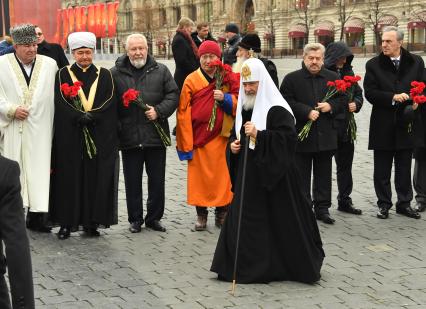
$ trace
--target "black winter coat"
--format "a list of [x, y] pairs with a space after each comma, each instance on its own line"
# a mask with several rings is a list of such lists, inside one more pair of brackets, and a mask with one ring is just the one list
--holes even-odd
[[[328, 45], [325, 54], [324, 66], [328, 69], [335, 72], [339, 74], [339, 78], [343, 79], [344, 76], [348, 75], [353, 76], [354, 74], [351, 63], [352, 63], [354, 56], [352, 52], [346, 44], [342, 42], [333, 42]], [[335, 118], [335, 123], [338, 130], [338, 135], [339, 141], [343, 142], [347, 142], [351, 140], [348, 129], [350, 112], [349, 113], [348, 103], [350, 103], [348, 97], [347, 103], [342, 113], [338, 114]], [[355, 113], [358, 113], [362, 107], [363, 103], [363, 98], [362, 91], [361, 87], [357, 84], [354, 90], [353, 101], [356, 105]], [[344, 68], [339, 69], [335, 66], [338, 59], [346, 56], [346, 62], [343, 67]]]
[[47, 56], [55, 60], [59, 69], [60, 69], [70, 64], [69, 63], [69, 62], [65, 55], [64, 51], [60, 45], [58, 44], [53, 43], [49, 43], [45, 41], [41, 42], [43, 43], [38, 44], [37, 53], [38, 54]]
[[[393, 98], [394, 94], [405, 93], [410, 94], [411, 81], [421, 81], [423, 77], [424, 63], [420, 56], [413, 55], [401, 47], [401, 54], [399, 70], [396, 69], [390, 58], [382, 53], [366, 62], [366, 72], [364, 80], [364, 85], [365, 97], [372, 105], [372, 110], [370, 119], [369, 142], [369, 149], [376, 150], [392, 150], [411, 149], [422, 144], [422, 139], [423, 131], [419, 112], [412, 113], [411, 101], [407, 101], [403, 103], [393, 102]], [[412, 114], [414, 119], [407, 121], [406, 114]], [[411, 131], [409, 128], [409, 123], [411, 123]]]
[[[292, 72], [285, 76], [280, 88], [280, 92], [289, 104], [293, 111], [296, 121], [296, 131], [300, 132], [309, 119], [308, 115], [326, 95], [328, 89], [327, 84], [328, 81], [334, 81], [340, 77], [335, 73], [324, 68], [316, 75], [312, 75], [302, 62], [302, 69]], [[327, 101], [331, 106], [331, 112], [321, 113], [319, 118], [313, 123], [308, 136], [302, 141], [298, 140], [296, 152], [308, 152], [331, 151], [337, 149], [337, 132], [334, 117], [341, 113], [344, 108], [346, 97], [338, 94]]]
[[181, 33], [177, 32], [172, 41], [172, 50], [176, 68], [175, 67], [174, 79], [180, 92], [182, 88], [185, 78], [199, 67], [199, 61], [192, 48], [190, 43]]
[[123, 107], [122, 95], [130, 88], [140, 91], [140, 95], [146, 104], [153, 106], [158, 115], [158, 121], [166, 133], [170, 133], [169, 128], [168, 119], [175, 111], [178, 105], [179, 97], [179, 92], [175, 82], [170, 72], [166, 66], [155, 61], [152, 57], [148, 55], [147, 62], [136, 79], [127, 55], [123, 55], [117, 59], [115, 66], [111, 70], [114, 79], [117, 95], [119, 99], [118, 110], [118, 123], [120, 149], [128, 149], [138, 147], [164, 147], [160, 137], [151, 121], [147, 119], [143, 110], [134, 104], [132, 104], [127, 108]]
[[238, 45], [242, 38], [239, 34], [236, 34], [235, 36], [231, 38], [228, 42], [228, 47], [224, 50], [223, 55], [223, 63], [230, 65], [234, 64], [235, 63], [237, 59], [236, 54], [238, 50]]

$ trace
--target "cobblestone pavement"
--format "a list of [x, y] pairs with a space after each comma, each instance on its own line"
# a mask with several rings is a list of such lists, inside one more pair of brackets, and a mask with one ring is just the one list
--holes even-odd
[[[419, 221], [398, 215], [392, 210], [388, 220], [380, 220], [375, 217], [375, 198], [372, 176], [372, 152], [367, 150], [368, 129], [370, 104], [366, 102], [363, 109], [356, 117], [359, 129], [354, 166], [354, 204], [363, 210], [362, 217], [336, 212], [336, 186], [333, 182], [333, 203], [331, 214], [337, 220], [334, 226], [319, 224], [326, 254], [321, 279], [317, 284], [311, 285], [289, 282], [278, 282], [267, 284], [237, 285], [236, 296], [229, 295], [230, 284], [217, 281], [209, 270], [219, 231], [213, 224], [213, 212], [209, 216], [208, 230], [204, 232], [191, 232], [195, 218], [195, 210], [186, 204], [186, 163], [179, 162], [173, 146], [169, 148], [167, 159], [166, 210], [163, 222], [167, 228], [167, 233], [154, 232], [144, 228], [140, 234], [129, 234], [124, 193], [123, 177], [120, 181], [119, 212], [120, 220], [118, 225], [102, 232], [102, 236], [96, 239], [87, 238], [77, 233], [65, 241], [58, 240], [55, 234], [29, 233], [32, 251], [35, 291], [37, 308], [171, 308], [175, 309], [220, 308], [324, 308], [328, 309], [353, 308], [426, 308], [426, 214]], [[300, 66], [300, 59], [277, 60], [280, 76]], [[356, 73], [363, 75], [365, 59], [354, 59]], [[166, 62], [173, 71], [172, 61]], [[104, 66], [111, 67], [113, 62], [107, 62]], [[172, 127], [175, 121], [171, 118]]]

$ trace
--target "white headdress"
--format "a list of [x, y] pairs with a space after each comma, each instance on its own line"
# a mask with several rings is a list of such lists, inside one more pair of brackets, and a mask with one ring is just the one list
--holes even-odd
[[[243, 85], [243, 82], [251, 82], [258, 81], [259, 83], [252, 115], [251, 122], [253, 122], [257, 130], [266, 130], [266, 125], [267, 115], [270, 108], [274, 106], [281, 106], [290, 112], [295, 117], [290, 107], [277, 88], [265, 67], [262, 61], [256, 58], [249, 58], [244, 63], [241, 70], [240, 86], [237, 107], [235, 129], [239, 140], [240, 138], [240, 131], [242, 124], [242, 116], [241, 114], [242, 106], [245, 100], [246, 96]], [[254, 149], [254, 144], [251, 140], [249, 148]]]
[[96, 35], [90, 32], [73, 32], [75, 33], [71, 33], [68, 37], [68, 44], [71, 50], [74, 50], [80, 48], [88, 48], [95, 49], [96, 45]]

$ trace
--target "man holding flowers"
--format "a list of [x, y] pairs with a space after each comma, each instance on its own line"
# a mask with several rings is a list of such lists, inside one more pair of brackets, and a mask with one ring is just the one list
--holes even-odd
[[338, 203], [338, 210], [349, 213], [359, 215], [362, 213], [361, 209], [355, 208], [350, 196], [353, 187], [352, 166], [354, 155], [354, 149], [356, 137], [356, 126], [354, 114], [359, 112], [363, 103], [362, 89], [358, 84], [359, 76], [355, 76], [351, 65], [354, 55], [345, 42], [333, 42], [328, 45], [326, 50], [324, 63], [326, 68], [339, 74], [340, 78], [351, 83], [348, 93], [348, 98], [342, 112], [333, 119], [338, 131], [338, 147], [335, 154], [336, 170], [338, 193], [337, 197]]
[[[344, 84], [337, 87], [333, 81], [339, 78], [338, 74], [323, 68], [325, 47], [319, 43], [306, 44], [304, 50], [302, 68], [285, 76], [280, 88], [281, 93], [293, 110], [296, 121], [296, 130], [300, 133], [296, 148], [296, 163], [302, 178], [302, 186], [306, 197], [313, 202], [316, 218], [328, 224], [333, 224], [335, 220], [329, 215], [329, 208], [331, 204], [331, 188], [332, 156], [337, 147], [337, 131], [333, 122], [335, 116], [343, 110], [345, 102], [342, 93], [346, 85]], [[313, 195], [311, 199], [311, 174], [313, 166]], [[306, 130], [307, 126], [311, 129]]]
[[410, 206], [413, 195], [411, 179], [411, 167], [413, 148], [417, 145], [419, 140], [417, 136], [420, 131], [417, 126], [421, 124], [420, 117], [414, 117], [414, 122], [407, 121], [406, 115], [414, 112], [419, 106], [410, 99], [410, 88], [413, 81], [422, 81], [424, 68], [424, 63], [421, 57], [410, 53], [402, 47], [404, 33], [396, 27], [388, 26], [383, 29], [382, 40], [382, 52], [367, 62], [364, 83], [365, 97], [372, 105], [369, 134], [369, 149], [374, 150], [374, 186], [378, 201], [377, 205], [379, 209], [377, 217], [385, 220], [389, 215], [389, 210], [392, 206], [391, 176], [392, 164], [395, 163], [395, 188], [397, 195], [396, 212], [411, 218], [420, 219], [420, 214]]
[[226, 208], [232, 200], [231, 183], [226, 161], [225, 151], [235, 115], [239, 85], [239, 79], [236, 74], [232, 73], [230, 67], [220, 62], [221, 52], [218, 43], [211, 41], [205, 41], [199, 47], [200, 67], [186, 78], [181, 92], [177, 116], [177, 149], [180, 160], [188, 160], [187, 203], [196, 207], [197, 219], [194, 230], [201, 231], [206, 229], [208, 211], [207, 207], [216, 207], [216, 226], [220, 227], [223, 223], [226, 213]]
[[69, 35], [68, 42], [76, 63], [59, 70], [56, 76], [55, 95], [55, 103], [54, 138], [52, 150], [52, 185], [50, 213], [52, 222], [61, 226], [58, 235], [58, 239], [67, 239], [72, 231], [77, 231], [81, 226], [88, 236], [99, 236], [98, 227], [107, 227], [117, 223], [118, 158], [117, 141], [117, 106], [115, 90], [111, 74], [108, 70], [93, 65], [93, 57], [96, 44], [96, 38], [94, 34], [89, 32], [74, 32]]
[[[177, 107], [179, 95], [177, 86], [170, 72], [166, 66], [156, 62], [154, 58], [148, 54], [148, 46], [146, 37], [138, 33], [128, 35], [125, 45], [126, 54], [118, 58], [111, 71], [117, 88], [117, 95], [120, 100], [118, 107], [119, 139], [119, 147], [121, 151], [126, 192], [126, 199], [130, 232], [137, 233], [141, 231], [141, 227], [145, 221], [145, 226], [156, 231], [166, 232], [166, 228], [159, 222], [163, 216], [165, 205], [165, 184], [166, 146], [170, 146], [170, 136], [168, 118], [173, 114]], [[143, 213], [142, 177], [144, 165], [148, 176], [148, 193], [146, 206], [147, 210], [144, 218]]]

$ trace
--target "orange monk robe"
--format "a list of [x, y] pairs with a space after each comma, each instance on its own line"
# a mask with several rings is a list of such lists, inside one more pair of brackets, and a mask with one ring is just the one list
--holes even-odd
[[[230, 131], [233, 124], [228, 122], [230, 116], [225, 116], [221, 133], [216, 136], [203, 146], [194, 149], [194, 145], [191, 110], [191, 105], [192, 97], [199, 91], [209, 86], [209, 83], [202, 73], [200, 68], [192, 73], [186, 78], [181, 92], [179, 105], [177, 112], [177, 130], [176, 134], [177, 146], [177, 151], [188, 152], [192, 152], [192, 159], [188, 161], [187, 194], [187, 203], [194, 206], [215, 207], [225, 206], [229, 205], [232, 200], [231, 183], [226, 161], [226, 148]], [[237, 102], [237, 95], [232, 95], [232, 119], [235, 115]], [[230, 87], [225, 86], [222, 90], [225, 94]], [[211, 94], [213, 98], [213, 90]]]

